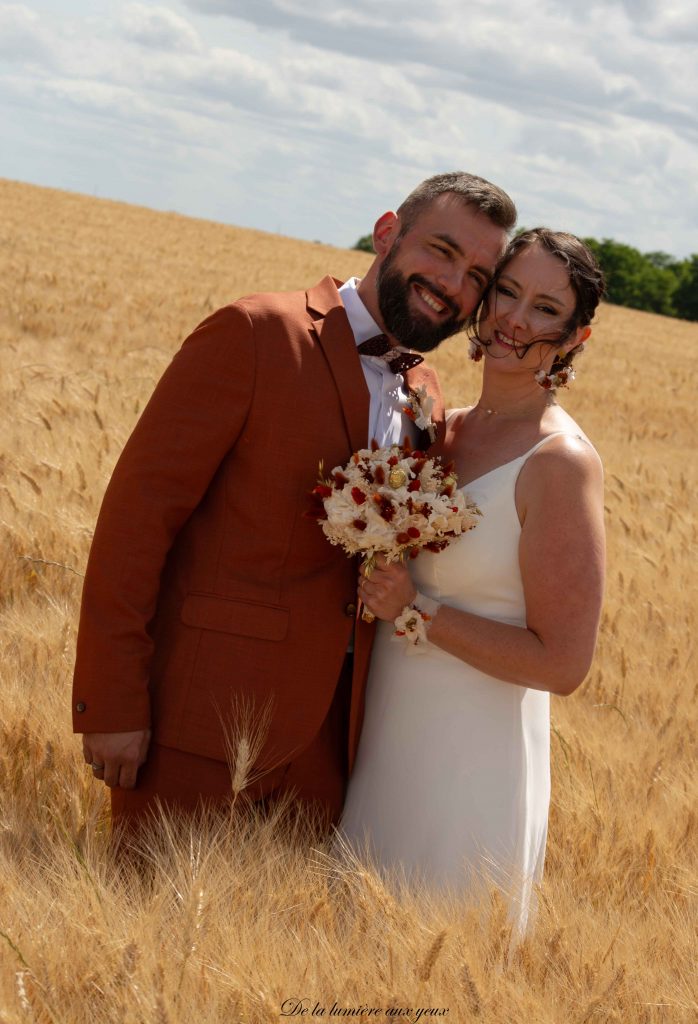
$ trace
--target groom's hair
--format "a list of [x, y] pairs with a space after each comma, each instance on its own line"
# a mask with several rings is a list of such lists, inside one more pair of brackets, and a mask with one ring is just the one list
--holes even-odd
[[465, 205], [470, 205], [485, 215], [497, 226], [511, 232], [516, 223], [517, 213], [514, 203], [505, 191], [483, 178], [466, 172], [449, 172], [429, 177], [413, 190], [398, 208], [397, 213], [400, 219], [400, 235], [406, 234], [422, 211], [440, 195], [450, 193], [459, 197]]

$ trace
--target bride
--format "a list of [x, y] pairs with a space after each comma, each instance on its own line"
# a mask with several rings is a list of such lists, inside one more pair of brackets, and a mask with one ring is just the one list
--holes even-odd
[[[503, 256], [482, 307], [470, 354], [483, 363], [482, 393], [474, 406], [449, 413], [443, 458], [454, 462], [460, 484], [484, 514], [476, 527], [438, 555], [424, 552], [408, 566], [383, 564], [360, 583], [360, 597], [379, 620], [367, 691], [365, 720], [339, 832], [354, 849], [368, 848], [378, 867], [403, 869], [408, 876], [457, 891], [484, 881], [498, 886], [510, 896], [513, 919], [525, 929], [533, 882], [542, 876], [549, 801], [549, 694], [570, 695], [584, 679], [592, 659], [600, 615], [604, 570], [603, 481], [600, 459], [587, 437], [557, 402], [557, 390], [574, 377], [572, 362], [592, 332], [589, 325], [603, 291], [603, 277], [589, 249], [575, 236], [540, 228], [516, 236]], [[394, 638], [395, 619], [417, 627]]]

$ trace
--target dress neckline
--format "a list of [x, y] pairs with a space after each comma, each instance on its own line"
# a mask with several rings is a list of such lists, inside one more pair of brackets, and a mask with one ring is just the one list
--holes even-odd
[[499, 465], [464, 484], [460, 485], [458, 489], [461, 490], [474, 484], [496, 472], [510, 466], [514, 463], [527, 458], [552, 437], [564, 435], [581, 437], [581, 435], [571, 435], [569, 431], [554, 431], [540, 439], [535, 445], [521, 455], [513, 458], [504, 463]]

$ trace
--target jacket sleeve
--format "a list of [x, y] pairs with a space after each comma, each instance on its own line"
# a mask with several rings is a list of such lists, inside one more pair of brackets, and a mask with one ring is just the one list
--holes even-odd
[[238, 306], [228, 306], [211, 315], [187, 338], [156, 387], [118, 461], [106, 491], [97, 522], [84, 581], [73, 688], [73, 724], [76, 732], [128, 731], [150, 726], [148, 679], [153, 645], [146, 627], [155, 612], [164, 562], [176, 535], [201, 500], [224, 457], [235, 444], [244, 425], [254, 392], [255, 362], [253, 327], [248, 314]]

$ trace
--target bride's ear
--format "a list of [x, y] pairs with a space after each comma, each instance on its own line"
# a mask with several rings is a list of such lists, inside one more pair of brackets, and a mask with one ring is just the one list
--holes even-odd
[[565, 354], [583, 344], [587, 341], [591, 334], [591, 327], [588, 325], [582, 328], [577, 328], [574, 334], [564, 346], [563, 351]]

